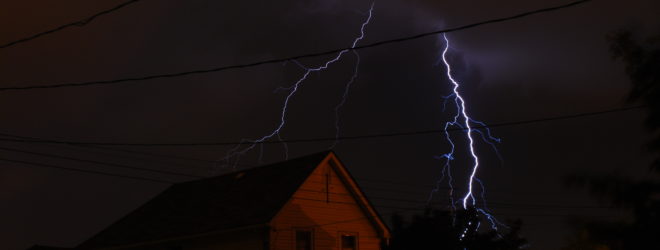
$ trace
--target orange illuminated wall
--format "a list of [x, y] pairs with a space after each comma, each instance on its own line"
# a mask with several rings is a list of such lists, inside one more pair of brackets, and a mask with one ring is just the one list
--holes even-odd
[[341, 250], [341, 235], [347, 235], [357, 236], [357, 249], [364, 250], [379, 250], [381, 241], [389, 237], [389, 231], [369, 204], [364, 195], [332, 152], [313, 172], [288, 202], [271, 221], [270, 244], [270, 250], [296, 250], [296, 230], [309, 230], [313, 234], [313, 250]]

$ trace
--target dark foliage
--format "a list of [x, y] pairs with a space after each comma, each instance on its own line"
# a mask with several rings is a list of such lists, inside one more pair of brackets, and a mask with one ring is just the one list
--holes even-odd
[[527, 241], [519, 236], [521, 223], [517, 222], [508, 229], [506, 233], [498, 232], [492, 230], [484, 232], [477, 231], [478, 227], [484, 229], [489, 227], [485, 225], [478, 225], [483, 220], [475, 210], [472, 209], [467, 211], [461, 211], [454, 215], [448, 211], [436, 210], [428, 210], [421, 214], [413, 216], [410, 223], [404, 223], [403, 217], [397, 214], [392, 216], [392, 223], [393, 227], [391, 240], [389, 245], [383, 246], [383, 250], [436, 249], [458, 250], [469, 249], [498, 250], [522, 249], [527, 245]]
[[[581, 241], [588, 241], [593, 245], [605, 245], [610, 249], [649, 249], [644, 246], [660, 245], [660, 223], [660, 183], [652, 180], [642, 181], [633, 181], [620, 176], [608, 175], [582, 175], [569, 178], [567, 183], [573, 186], [586, 187], [596, 197], [610, 202], [615, 206], [632, 212], [632, 218], [624, 221], [610, 222], [593, 221], [585, 220], [576, 222], [583, 232], [590, 235], [586, 238]], [[575, 248], [568, 247], [564, 249], [599, 249], [581, 247]], [[584, 243], [572, 242], [571, 245], [579, 245]]]
[[614, 58], [622, 60], [625, 64], [626, 72], [632, 84], [630, 93], [628, 97], [628, 102], [640, 102], [648, 106], [647, 110], [648, 115], [645, 121], [646, 126], [652, 134], [652, 138], [647, 145], [650, 152], [655, 153], [657, 157], [651, 167], [654, 170], [660, 172], [660, 34], [647, 38], [642, 41], [638, 41], [630, 30], [623, 30], [610, 35], [611, 47], [611, 51]]
[[611, 51], [615, 59], [619, 59], [624, 62], [626, 71], [632, 85], [628, 98], [628, 102], [640, 102], [647, 106], [647, 116], [645, 124], [652, 136], [647, 146], [648, 150], [656, 156], [650, 167], [655, 175], [643, 181], [634, 181], [617, 175], [574, 175], [566, 179], [569, 186], [587, 188], [594, 196], [607, 201], [617, 207], [631, 211], [632, 219], [614, 222], [582, 221], [576, 224], [580, 225], [581, 229], [580, 235], [574, 238], [565, 249], [644, 249], [657, 248], [660, 244], [660, 181], [656, 178], [660, 173], [660, 36], [648, 38], [644, 40], [636, 39], [634, 33], [628, 29], [614, 33], [610, 38]]

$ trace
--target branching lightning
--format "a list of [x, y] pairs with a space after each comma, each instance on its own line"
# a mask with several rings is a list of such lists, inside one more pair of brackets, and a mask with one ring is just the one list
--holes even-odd
[[[340, 117], [340, 110], [346, 102], [348, 97], [349, 93], [351, 87], [358, 75], [359, 68], [360, 62], [360, 56], [356, 51], [352, 51], [356, 57], [356, 62], [353, 75], [352, 76], [345, 86], [341, 101], [339, 103], [334, 109], [335, 113], [335, 138], [339, 138], [340, 128], [340, 123], [339, 125]], [[329, 149], [331, 149], [335, 147], [340, 140], [336, 139]], [[364, 36], [364, 25], [363, 23], [362, 32], [362, 36]]]
[[[434, 195], [440, 188], [440, 184], [446, 179], [449, 187], [449, 198], [452, 211], [456, 211], [459, 203], [464, 210], [472, 209], [478, 213], [483, 215], [490, 224], [492, 229], [497, 231], [499, 226], [506, 226], [498, 221], [495, 217], [491, 215], [486, 203], [484, 183], [476, 177], [480, 166], [480, 160], [475, 147], [476, 139], [480, 139], [490, 145], [501, 160], [500, 155], [495, 144], [501, 141], [493, 136], [485, 124], [470, 117], [467, 109], [465, 100], [461, 93], [461, 83], [455, 79], [452, 73], [452, 67], [447, 58], [450, 45], [449, 40], [444, 33], [443, 38], [445, 46], [442, 52], [440, 60], [446, 69], [446, 76], [451, 84], [452, 93], [444, 97], [443, 113], [450, 101], [456, 108], [456, 112], [452, 119], [444, 124], [445, 138], [450, 146], [449, 152], [437, 157], [445, 161], [442, 170], [442, 176], [437, 183], [428, 200], [430, 203]], [[342, 59], [346, 53], [351, 52], [356, 56], [356, 62], [352, 76], [345, 84], [343, 94], [340, 101], [335, 107], [335, 137], [339, 138], [340, 125], [339, 121], [340, 111], [346, 102], [352, 85], [358, 76], [360, 57], [355, 50], [346, 49], [339, 52], [336, 56], [316, 67], [308, 67], [296, 61], [292, 61], [303, 69], [304, 73], [290, 87], [281, 87], [275, 90], [287, 93], [279, 115], [279, 122], [275, 128], [267, 134], [257, 139], [242, 139], [240, 144], [228, 151], [225, 157], [220, 160], [229, 165], [236, 166], [242, 156], [259, 145], [262, 149], [259, 156], [261, 160], [263, 149], [263, 142], [274, 139], [282, 142], [286, 158], [288, 158], [288, 146], [282, 140], [280, 133], [286, 124], [289, 105], [311, 73], [323, 71]], [[449, 132], [451, 126], [458, 127], [464, 131], [468, 142], [468, 149], [472, 163], [467, 180], [467, 189], [460, 199], [455, 200], [454, 179], [451, 161], [455, 160], [456, 144]], [[350, 48], [354, 48], [365, 36], [365, 29], [372, 19], [374, 5], [372, 2], [366, 18], [362, 23], [359, 34], [353, 41]], [[470, 228], [479, 229], [481, 222], [476, 222], [476, 227], [469, 221], [468, 225], [461, 234], [461, 239], [466, 236]], [[481, 188], [480, 192], [475, 191], [475, 181]], [[479, 194], [482, 202], [478, 202], [475, 193]], [[339, 140], [335, 140], [331, 147], [335, 147]], [[483, 129], [473, 127], [484, 127]]]
[[[465, 100], [461, 93], [461, 83], [454, 78], [451, 65], [448, 60], [447, 56], [450, 46], [449, 40], [444, 33], [443, 38], [445, 46], [441, 55], [441, 60], [446, 69], [446, 77], [450, 81], [452, 88], [452, 93], [444, 97], [443, 108], [444, 112], [448, 102], [452, 101], [456, 108], [456, 114], [444, 125], [445, 137], [450, 146], [450, 151], [436, 158], [440, 159], [444, 159], [445, 163], [442, 169], [442, 175], [440, 179], [436, 184], [436, 188], [432, 192], [428, 202], [430, 202], [434, 193], [438, 191], [440, 185], [446, 178], [449, 188], [450, 207], [454, 212], [456, 209], [456, 202], [461, 204], [464, 210], [473, 209], [477, 212], [484, 215], [493, 230], [497, 231], [499, 226], [506, 226], [498, 221], [495, 217], [491, 215], [486, 203], [485, 194], [485, 188], [483, 182], [476, 177], [480, 164], [479, 158], [475, 148], [475, 138], [480, 138], [485, 142], [491, 146], [497, 155], [502, 160], [495, 144], [501, 141], [497, 138], [493, 137], [489, 129], [485, 128], [481, 130], [473, 128], [473, 123], [483, 128], [485, 124], [470, 117], [467, 109]], [[452, 125], [462, 129], [465, 133], [468, 143], [468, 149], [472, 162], [467, 181], [467, 189], [465, 193], [458, 202], [454, 201], [454, 187], [451, 161], [455, 159], [455, 155], [456, 145], [448, 130]], [[478, 204], [475, 195], [475, 181], [481, 188], [481, 205]], [[460, 236], [461, 240], [464, 238], [468, 230], [467, 226]], [[480, 222], [475, 229], [479, 230]], [[468, 221], [468, 227], [472, 224]]]
[[[242, 139], [240, 144], [228, 151], [226, 155], [221, 161], [235, 167], [239, 161], [241, 156], [250, 151], [263, 142], [275, 138], [281, 141], [280, 133], [286, 123], [286, 119], [287, 113], [291, 99], [298, 93], [299, 89], [312, 72], [320, 72], [326, 69], [331, 65], [340, 60], [342, 56], [352, 50], [347, 49], [341, 51], [333, 58], [327, 61], [320, 66], [313, 68], [306, 67], [298, 62], [293, 61], [304, 69], [304, 73], [291, 87], [285, 88], [278, 88], [278, 90], [286, 90], [288, 92], [281, 110], [280, 115], [279, 123], [276, 128], [269, 133], [257, 139]], [[359, 62], [359, 56], [356, 51], [353, 51], [357, 58], [354, 74], [348, 82], [341, 101], [335, 108], [335, 116], [338, 121], [339, 111], [346, 101], [349, 89], [354, 81], [357, 77], [357, 73]], [[350, 48], [354, 48], [365, 36], [365, 28], [371, 20], [374, 6], [374, 3], [372, 3], [368, 12], [368, 16], [361, 26], [360, 35], [353, 40]], [[285, 157], [288, 158], [288, 146], [283, 142], [285, 150]], [[336, 134], [338, 137], [339, 126], [339, 122], [335, 121], [335, 126], [337, 130]]]
[[469, 150], [474, 163], [468, 182], [468, 191], [463, 198], [463, 208], [467, 210], [468, 201], [471, 201], [473, 207], [476, 203], [473, 192], [473, 185], [475, 176], [479, 167], [479, 159], [475, 151], [474, 145], [473, 132], [470, 123], [471, 118], [469, 116], [465, 106], [465, 102], [459, 91], [460, 85], [452, 76], [451, 67], [447, 60], [446, 54], [447, 54], [449, 47], [449, 41], [444, 33], [443, 37], [446, 43], [446, 46], [442, 54], [442, 59], [446, 67], [447, 76], [453, 85], [453, 95], [458, 107], [458, 111], [453, 122], [455, 124], [458, 117], [462, 116], [463, 122], [462, 127], [467, 130], [466, 134], [469, 142]]

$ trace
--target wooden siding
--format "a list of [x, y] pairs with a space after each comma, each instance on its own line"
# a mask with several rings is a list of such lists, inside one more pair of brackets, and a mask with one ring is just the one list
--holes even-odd
[[[326, 161], [320, 165], [316, 169], [271, 222], [270, 243], [270, 250], [295, 250], [295, 229], [308, 229], [313, 231], [314, 250], [340, 250], [340, 233], [347, 233], [357, 235], [358, 239], [358, 250], [379, 250], [381, 241], [378, 232], [352, 194], [332, 167]], [[335, 160], [331, 156], [330, 161]]]

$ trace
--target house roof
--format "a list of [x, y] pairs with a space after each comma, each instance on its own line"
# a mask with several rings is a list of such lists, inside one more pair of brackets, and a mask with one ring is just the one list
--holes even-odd
[[116, 246], [215, 232], [268, 223], [285, 204], [311, 173], [331, 153], [326, 151], [283, 162], [198, 180], [174, 184], [155, 197], [79, 246], [81, 248], [92, 248]]

